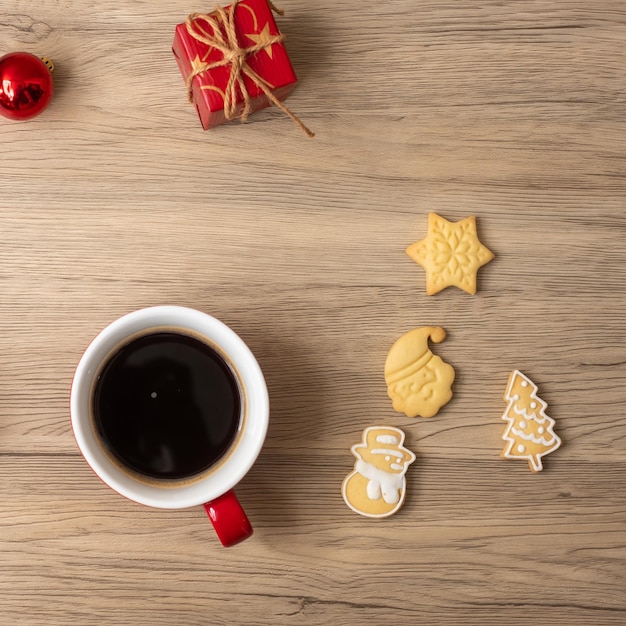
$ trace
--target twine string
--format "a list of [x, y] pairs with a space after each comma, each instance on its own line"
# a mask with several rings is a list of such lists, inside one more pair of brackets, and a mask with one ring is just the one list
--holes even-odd
[[[222, 55], [221, 59], [199, 66], [192, 70], [187, 79], [188, 100], [193, 101], [193, 80], [199, 75], [216, 68], [230, 66], [230, 74], [224, 93], [224, 115], [229, 121], [235, 117], [237, 105], [237, 94], [242, 93], [243, 107], [239, 116], [242, 122], [247, 119], [251, 111], [251, 99], [243, 77], [247, 76], [266, 96], [270, 102], [296, 123], [306, 135], [312, 138], [315, 134], [272, 93], [272, 85], [251, 68], [247, 61], [248, 57], [276, 43], [282, 42], [284, 38], [282, 34], [274, 35], [265, 42], [246, 47], [239, 46], [235, 22], [235, 10], [240, 0], [233, 0], [229, 12], [219, 5], [213, 15], [194, 13], [188, 16], [186, 22], [187, 31], [194, 38], [204, 44], [219, 51]], [[206, 22], [212, 32], [210, 33], [201, 25], [200, 20]], [[284, 13], [269, 2], [271, 9], [280, 14]], [[224, 31], [220, 26], [220, 21], [224, 26]]]

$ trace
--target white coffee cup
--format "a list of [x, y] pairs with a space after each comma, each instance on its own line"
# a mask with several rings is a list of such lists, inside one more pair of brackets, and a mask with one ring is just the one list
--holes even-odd
[[[71, 389], [70, 407], [72, 428], [79, 448], [89, 465], [104, 482], [120, 494], [138, 503], [157, 508], [176, 509], [204, 505], [223, 545], [232, 545], [246, 538], [252, 533], [252, 529], [232, 490], [252, 467], [264, 443], [269, 422], [269, 398], [263, 374], [252, 352], [238, 335], [223, 323], [208, 314], [189, 308], [177, 306], [158, 306], [135, 311], [116, 320], [99, 333], [87, 348], [77, 365]], [[93, 397], [95, 385], [103, 367], [113, 354], [134, 337], [169, 328], [199, 338], [221, 354], [234, 372], [239, 387], [242, 410], [238, 433], [230, 447], [220, 460], [197, 476], [184, 481], [163, 481], [145, 480], [113, 458], [96, 431], [93, 416]]]

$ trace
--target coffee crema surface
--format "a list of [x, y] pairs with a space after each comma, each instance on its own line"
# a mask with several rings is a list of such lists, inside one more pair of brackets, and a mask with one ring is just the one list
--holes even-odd
[[158, 331], [136, 338], [119, 348], [108, 360], [99, 375], [94, 388], [93, 406], [95, 427], [106, 448], [124, 466], [135, 472], [156, 479], [184, 479], [206, 471], [222, 457], [234, 441], [240, 426], [242, 409], [240, 392], [235, 374], [223, 357], [211, 346], [196, 338], [176, 332]]

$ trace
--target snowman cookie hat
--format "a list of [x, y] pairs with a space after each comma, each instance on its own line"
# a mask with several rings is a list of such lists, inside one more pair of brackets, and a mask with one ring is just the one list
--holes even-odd
[[421, 327], [408, 332], [395, 342], [389, 351], [385, 364], [385, 378], [388, 385], [396, 383], [408, 378], [423, 368], [434, 355], [430, 350], [428, 344], [429, 339], [434, 343], [440, 343], [447, 337], [444, 329], [440, 327]]
[[355, 456], [362, 458], [364, 451], [373, 456], [382, 455], [386, 457], [390, 457], [395, 458], [398, 463], [412, 463], [415, 459], [415, 454], [403, 446], [404, 440], [404, 432], [396, 428], [390, 427], [371, 427], [366, 429], [362, 442], [353, 446], [352, 451]]

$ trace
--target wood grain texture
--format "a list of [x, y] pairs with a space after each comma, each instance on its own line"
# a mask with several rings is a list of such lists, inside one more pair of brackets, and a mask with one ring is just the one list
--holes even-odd
[[[174, 28], [188, 13], [212, 8], [189, 2], [101, 0], [96, 7], [78, 0], [3, 0], [0, 16], [0, 54], [23, 49], [54, 59], [56, 94], [47, 112], [28, 123], [0, 122], [0, 540], [0, 624], [334, 624], [618, 625], [626, 623], [626, 128], [626, 6], [622, 0], [429, 1], [377, 3], [290, 0], [279, 23], [300, 82], [288, 104], [318, 135], [309, 141], [276, 109], [257, 113], [246, 122], [202, 132], [170, 51]], [[69, 424], [68, 397], [73, 370], [88, 341], [107, 323], [132, 309], [162, 303], [187, 305], [209, 312], [232, 326], [256, 353], [267, 378], [272, 404], [270, 432], [261, 457], [237, 490], [256, 529], [253, 539], [228, 551], [220, 548], [202, 510], [164, 511], [142, 507], [117, 495], [95, 477], [78, 452]], [[373, 423], [402, 427], [418, 460], [409, 468], [407, 501], [400, 513], [380, 523], [354, 515], [341, 499], [340, 484], [354, 463], [349, 449]], [[453, 399], [434, 419], [410, 419], [393, 412], [382, 375], [385, 356], [394, 340], [412, 327], [437, 324], [449, 333], [436, 352], [457, 369]], [[424, 235], [430, 210], [452, 220], [477, 215], [479, 237], [497, 256], [480, 270], [476, 297], [452, 288], [427, 298], [424, 273], [403, 251]], [[517, 367], [534, 380], [564, 443], [537, 476], [521, 461], [500, 460], [504, 387], [510, 370]]]

